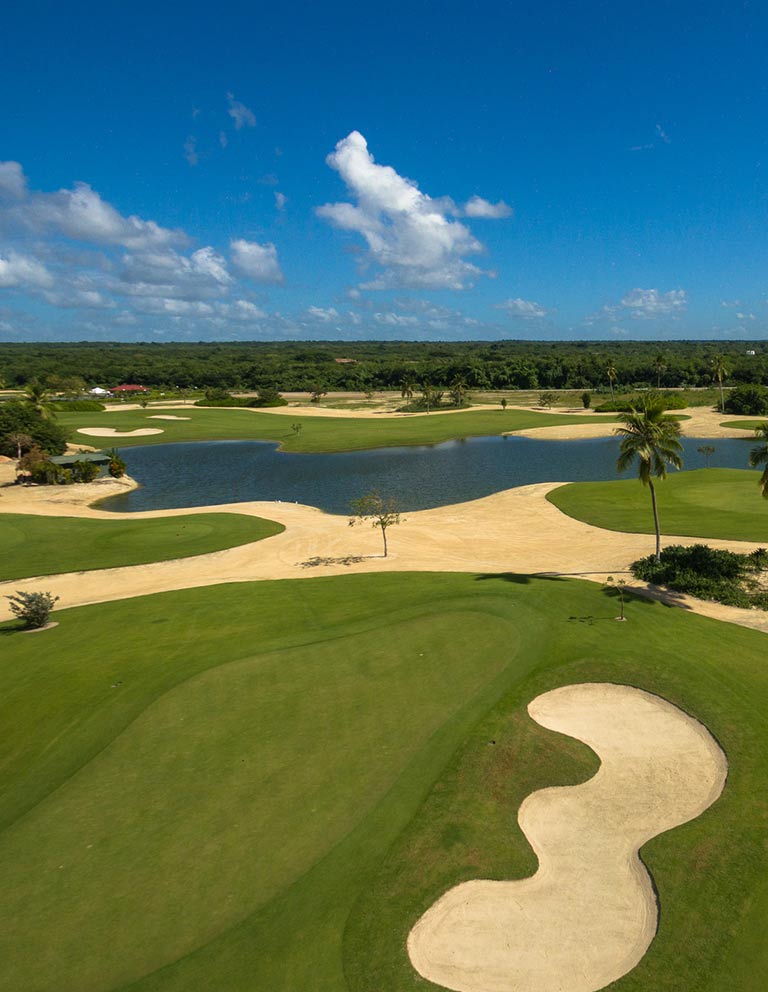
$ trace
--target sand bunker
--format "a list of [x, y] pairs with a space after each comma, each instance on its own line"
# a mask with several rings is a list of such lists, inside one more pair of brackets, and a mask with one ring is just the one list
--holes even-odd
[[153, 415], [147, 418], [150, 419], [157, 419], [171, 421], [188, 421], [192, 418], [186, 417], [170, 415]]
[[580, 786], [543, 789], [525, 798], [517, 817], [540, 862], [535, 876], [517, 881], [470, 881], [450, 889], [422, 916], [408, 937], [408, 952], [415, 969], [430, 982], [464, 992], [597, 992], [630, 971], [642, 958], [656, 933], [658, 910], [650, 876], [638, 857], [638, 849], [654, 836], [695, 818], [718, 798], [726, 781], [726, 757], [705, 727], [665, 700], [631, 687], [608, 684], [580, 684], [557, 689], [535, 698], [528, 708], [530, 716], [543, 726], [587, 743], [603, 762], [595, 777]]
[[120, 432], [113, 428], [81, 428], [76, 431], [87, 436], [102, 437], [129, 437], [155, 435], [163, 433], [163, 429], [152, 428], [138, 429], [131, 431]]

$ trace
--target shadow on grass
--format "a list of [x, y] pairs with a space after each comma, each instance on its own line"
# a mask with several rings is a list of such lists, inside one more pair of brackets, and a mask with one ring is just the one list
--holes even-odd
[[482, 573], [475, 576], [476, 581], [496, 580], [508, 582], [521, 585], [529, 584], [534, 581], [564, 581], [563, 575], [552, 573], [538, 573], [528, 574], [504, 572], [502, 573]]

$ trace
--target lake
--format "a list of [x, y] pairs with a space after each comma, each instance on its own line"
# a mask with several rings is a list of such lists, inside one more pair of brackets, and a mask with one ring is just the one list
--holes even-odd
[[[615, 469], [618, 446], [617, 439], [544, 441], [512, 436], [494, 436], [456, 440], [436, 445], [389, 448], [333, 454], [296, 454], [280, 452], [272, 442], [241, 441], [170, 444], [124, 449], [129, 474], [141, 484], [140, 489], [105, 500], [104, 509], [122, 512], [201, 506], [244, 501], [277, 500], [304, 503], [334, 513], [347, 514], [351, 500], [373, 489], [396, 498], [401, 510], [412, 511], [463, 502], [522, 485], [550, 481], [598, 481], [618, 478]], [[696, 449], [708, 443], [716, 448], [711, 460], [712, 467], [746, 468], [751, 443], [747, 439], [683, 439], [685, 467], [691, 469], [705, 467], [704, 459]]]

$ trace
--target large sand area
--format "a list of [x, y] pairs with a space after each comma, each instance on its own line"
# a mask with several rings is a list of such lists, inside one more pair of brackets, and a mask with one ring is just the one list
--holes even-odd
[[408, 937], [408, 951], [415, 970], [434, 984], [465, 992], [597, 992], [631, 970], [641, 959], [655, 936], [659, 911], [651, 879], [639, 857], [639, 849], [654, 836], [697, 817], [719, 797], [726, 779], [727, 763], [721, 748], [701, 724], [665, 700], [629, 686], [594, 683], [562, 687], [538, 696], [527, 709], [538, 724], [587, 743], [602, 761], [596, 776], [581, 785], [543, 789], [530, 795], [521, 805], [517, 818], [540, 863], [534, 876], [516, 881], [477, 880], [465, 882], [446, 892], [417, 922]]

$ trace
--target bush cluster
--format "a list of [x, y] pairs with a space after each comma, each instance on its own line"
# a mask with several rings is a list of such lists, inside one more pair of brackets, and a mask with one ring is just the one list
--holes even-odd
[[62, 454], [66, 448], [67, 438], [66, 431], [54, 421], [43, 417], [31, 404], [19, 401], [11, 401], [0, 404], [0, 454], [12, 457], [17, 456], [17, 446], [14, 436], [24, 435], [32, 441], [22, 444], [22, 453], [36, 445], [53, 455]]
[[226, 390], [220, 389], [210, 389], [206, 391], [204, 399], [196, 401], [194, 405], [200, 407], [230, 407], [253, 408], [275, 407], [287, 405], [287, 401], [283, 398], [277, 390], [270, 388], [262, 388], [257, 391], [257, 396], [252, 398], [234, 397]]
[[101, 412], [106, 409], [105, 405], [99, 401], [84, 399], [82, 400], [58, 400], [50, 402], [48, 405], [51, 410], [58, 412]]
[[647, 405], [654, 402], [661, 402], [665, 410], [677, 410], [682, 409], [689, 405], [689, 401], [685, 396], [678, 393], [650, 391], [649, 392], [635, 395], [618, 397], [613, 400], [609, 400], [594, 407], [595, 412], [630, 412], [634, 410], [641, 410]]
[[761, 587], [757, 576], [768, 569], [768, 551], [761, 548], [750, 554], [741, 554], [715, 549], [703, 544], [689, 546], [673, 545], [662, 550], [659, 561], [654, 555], [633, 562], [630, 568], [636, 578], [680, 592], [742, 608], [757, 607], [768, 610], [768, 592]]
[[733, 414], [751, 416], [763, 416], [768, 415], [768, 388], [761, 385], [742, 385], [734, 389], [725, 401], [725, 412]]

